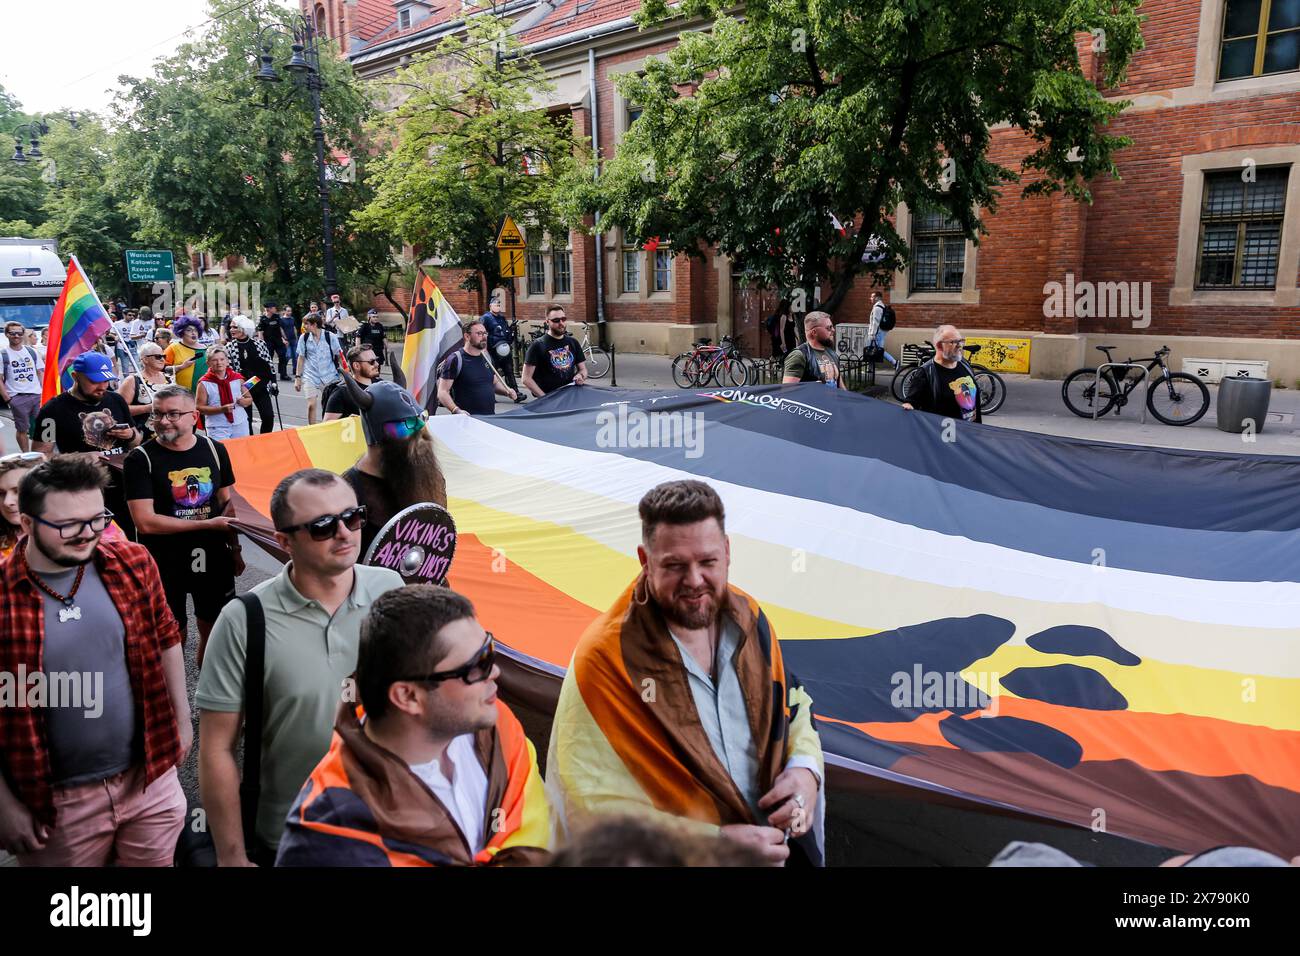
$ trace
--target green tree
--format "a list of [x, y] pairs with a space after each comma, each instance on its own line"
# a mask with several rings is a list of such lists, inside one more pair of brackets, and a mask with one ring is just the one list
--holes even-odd
[[[699, 17], [713, 21], [711, 30], [688, 32], [665, 58], [648, 62], [643, 74], [620, 77], [621, 92], [644, 109], [598, 180], [573, 180], [566, 201], [640, 237], [659, 236], [680, 252], [702, 257], [714, 245], [765, 286], [803, 290], [810, 309], [813, 290], [826, 283], [831, 291], [821, 307], [834, 311], [864, 272], [881, 281], [908, 258], [907, 244], [889, 220], [898, 202], [947, 213], [977, 242], [1005, 184], [1021, 180], [1025, 195], [1046, 195], [1061, 190], [1077, 201], [1091, 201], [1087, 182], [1101, 175], [1119, 176], [1112, 156], [1129, 141], [1103, 129], [1127, 104], [1108, 101], [1081, 68], [1075, 42], [1104, 50], [1102, 81], [1117, 84], [1142, 40], [1138, 0], [762, 0], [746, 3], [743, 20], [726, 15], [733, 5], [719, 0], [684, 0], [670, 10], [663, 0], [647, 0], [637, 17], [640, 25]], [[1030, 150], [1018, 171], [990, 160], [991, 129], [1001, 123], [1024, 133]], [[832, 214], [848, 227], [843, 237], [833, 225]]]
[[49, 182], [44, 209], [47, 220], [44, 230], [59, 240], [62, 256], [75, 255], [88, 272], [98, 292], [103, 296], [127, 293], [124, 271], [124, 250], [132, 245], [139, 224], [112, 183], [113, 146], [111, 134], [98, 116], [79, 113], [74, 124], [68, 116], [49, 117], [49, 133], [42, 139], [41, 147], [47, 158], [46, 175]]
[[389, 88], [401, 104], [380, 119], [375, 137], [394, 146], [371, 163], [375, 198], [354, 220], [359, 226], [393, 234], [418, 247], [422, 256], [439, 256], [448, 266], [471, 269], [465, 287], [478, 289], [480, 273], [491, 288], [501, 280], [495, 242], [501, 222], [509, 214], [535, 240], [547, 234], [561, 235], [581, 224], [581, 213], [565, 217], [557, 196], [558, 184], [589, 166], [589, 150], [574, 137], [571, 119], [556, 120], [537, 108], [534, 96], [552, 90], [541, 67], [522, 52], [506, 18], [485, 14], [471, 19], [464, 37], [452, 37], [399, 73]]
[[[268, 85], [256, 79], [259, 28], [274, 22], [288, 27], [292, 12], [272, 0], [212, 0], [209, 28], [157, 65], [153, 78], [129, 79], [115, 107], [122, 125], [118, 157], [120, 186], [135, 197], [133, 209], [141, 221], [141, 236], [170, 244], [177, 240], [224, 255], [243, 255], [274, 274], [273, 296], [300, 301], [320, 295], [324, 280], [321, 212], [310, 97], [303, 81], [282, 69], [290, 56], [290, 38], [281, 32], [267, 33], [282, 82]], [[329, 190], [339, 287], [346, 290], [374, 273], [390, 254], [391, 238], [347, 225], [350, 215], [369, 201], [362, 156], [356, 148], [373, 103], [334, 44], [321, 40], [322, 108], [327, 161], [333, 149], [351, 153], [361, 168], [355, 182], [330, 181]]]

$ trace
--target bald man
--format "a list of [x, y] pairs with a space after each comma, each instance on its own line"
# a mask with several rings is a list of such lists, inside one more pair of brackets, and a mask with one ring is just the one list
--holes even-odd
[[962, 351], [965, 341], [961, 334], [954, 326], [945, 324], [935, 330], [933, 341], [936, 351], [935, 357], [925, 363], [904, 382], [903, 409], [920, 410], [950, 418], [976, 422], [982, 422], [975, 373], [965, 359]]

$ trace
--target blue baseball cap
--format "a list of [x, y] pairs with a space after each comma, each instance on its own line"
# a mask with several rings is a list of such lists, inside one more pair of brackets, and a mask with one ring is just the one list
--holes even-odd
[[70, 368], [71, 371], [84, 375], [89, 381], [98, 383], [115, 381], [117, 377], [114, 373], [111, 360], [106, 356], [100, 353], [91, 351], [82, 353], [75, 358]]

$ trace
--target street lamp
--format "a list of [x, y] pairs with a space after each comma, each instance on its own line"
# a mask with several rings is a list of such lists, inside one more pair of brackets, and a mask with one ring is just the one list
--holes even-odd
[[[19, 125], [12, 131], [15, 138], [15, 151], [10, 161], [24, 166], [30, 159], [39, 159], [44, 158], [39, 146], [39, 136], [48, 132], [48, 128], [42, 123], [28, 123]], [[25, 155], [23, 147], [24, 129], [29, 140], [30, 149]]]
[[276, 71], [269, 34], [278, 32], [291, 38], [292, 57], [284, 66], [285, 70], [296, 75], [305, 75], [314, 114], [313, 138], [315, 142], [318, 171], [318, 186], [322, 212], [324, 267], [327, 298], [338, 292], [333, 244], [330, 206], [325, 159], [321, 101], [322, 79], [320, 67], [320, 44], [312, 19], [299, 14], [292, 14], [289, 25], [272, 23], [260, 28], [257, 40], [260, 51], [260, 66], [255, 76], [258, 81], [266, 83], [278, 83], [282, 79]]

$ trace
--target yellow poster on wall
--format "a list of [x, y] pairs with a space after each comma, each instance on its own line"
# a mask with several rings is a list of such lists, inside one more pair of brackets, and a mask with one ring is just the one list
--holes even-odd
[[971, 357], [971, 361], [997, 372], [1018, 373], [1028, 373], [1030, 369], [1030, 339], [967, 336], [966, 346], [977, 345], [981, 347], [979, 352]]

